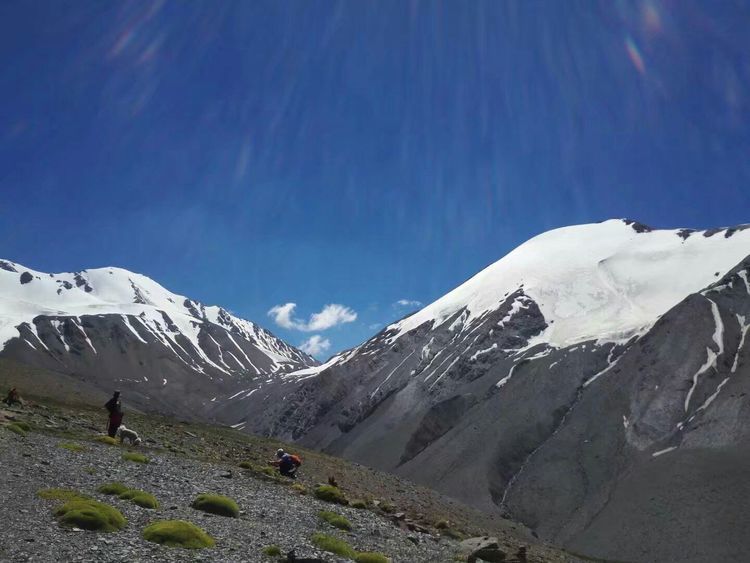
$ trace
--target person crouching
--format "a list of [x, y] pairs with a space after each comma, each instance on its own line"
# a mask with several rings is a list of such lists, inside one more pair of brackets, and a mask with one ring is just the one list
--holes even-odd
[[276, 453], [276, 459], [269, 462], [269, 464], [278, 467], [281, 475], [289, 478], [296, 479], [296, 473], [302, 462], [300, 457], [296, 455], [287, 453], [282, 449], [278, 449]]

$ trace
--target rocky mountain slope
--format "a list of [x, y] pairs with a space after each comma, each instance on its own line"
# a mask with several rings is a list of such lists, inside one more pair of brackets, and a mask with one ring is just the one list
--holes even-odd
[[62, 372], [108, 392], [114, 387], [121, 388], [133, 403], [149, 409], [196, 417], [208, 411], [216, 397], [230, 396], [238, 389], [258, 388], [281, 374], [318, 364], [316, 360], [284, 342], [254, 323], [237, 317], [220, 307], [208, 306], [169, 291], [145, 276], [117, 268], [92, 269], [73, 273], [49, 274], [35, 271], [15, 263], [0, 259], [0, 357], [14, 359], [26, 364]]
[[[459, 548], [458, 533], [495, 533], [507, 561], [528, 563], [559, 562], [573, 560], [559, 551], [542, 546], [522, 528], [504, 520], [492, 520], [408, 482], [305, 449], [295, 449], [304, 460], [297, 482], [267, 474], [264, 462], [282, 444], [245, 435], [228, 429], [130, 413], [129, 425], [139, 431], [145, 442], [137, 449], [100, 443], [101, 410], [41, 402], [36, 399], [19, 408], [0, 408], [0, 484], [3, 532], [0, 536], [0, 561], [227, 561], [266, 562], [287, 560], [264, 553], [269, 546], [277, 546], [282, 555], [294, 549], [297, 558], [330, 563], [349, 560], [326, 551], [312, 541], [316, 533], [334, 537], [359, 551], [380, 553], [392, 562], [456, 561]], [[40, 498], [39, 493], [50, 488], [70, 490], [116, 507], [128, 519], [124, 529], [110, 533], [85, 531], [58, 524], [52, 512], [62, 502]], [[144, 540], [142, 530], [156, 521], [177, 519], [194, 523], [209, 533], [216, 542], [215, 547], [199, 550], [176, 549]], [[237, 519], [201, 512], [191, 507], [193, 500], [201, 493], [224, 494], [237, 502], [240, 510]], [[152, 510], [99, 492], [100, 485], [114, 482], [153, 494], [159, 506]], [[334, 475], [344, 495], [367, 504], [346, 506], [323, 501], [313, 494], [316, 484], [329, 477]], [[320, 511], [334, 512], [348, 520], [351, 530], [337, 529], [321, 519]], [[135, 463], [122, 458], [127, 452], [145, 455], [149, 463]], [[30, 428], [27, 432], [11, 433], [13, 424]], [[0, 366], [0, 382], [13, 375]], [[450, 518], [450, 528], [439, 523]]]
[[735, 560], [750, 548], [744, 532], [740, 475], [750, 468], [745, 446], [750, 422], [746, 397], [750, 287], [750, 231], [745, 227], [707, 231], [655, 231], [636, 222], [620, 220], [556, 230], [536, 237], [423, 310], [392, 325], [368, 341], [320, 366], [285, 375], [278, 384], [248, 397], [222, 403], [222, 415], [252, 431], [290, 439], [414, 479], [489, 512], [502, 512], [534, 529], [542, 538], [600, 558], [640, 561]]

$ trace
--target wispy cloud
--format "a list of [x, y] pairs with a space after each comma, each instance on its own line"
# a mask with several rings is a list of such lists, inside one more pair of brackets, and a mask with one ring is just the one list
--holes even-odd
[[400, 299], [393, 304], [394, 307], [420, 307], [424, 304], [418, 300]]
[[321, 336], [316, 334], [304, 341], [299, 348], [304, 352], [310, 355], [317, 356], [328, 351], [331, 345], [330, 340]]
[[294, 312], [296, 308], [296, 304], [291, 302], [281, 305], [276, 305], [268, 311], [268, 315], [273, 318], [275, 323], [283, 328], [310, 332], [315, 331], [322, 331], [336, 326], [342, 324], [353, 322], [357, 319], [357, 313], [352, 309], [343, 305], [337, 304], [326, 304], [320, 312], [312, 314], [307, 322], [303, 320], [294, 317]]

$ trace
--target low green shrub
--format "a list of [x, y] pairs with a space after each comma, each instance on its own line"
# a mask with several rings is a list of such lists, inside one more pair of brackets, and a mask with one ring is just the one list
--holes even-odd
[[73, 443], [58, 443], [58, 447], [74, 452], [78, 453], [86, 451], [86, 448], [79, 444]]
[[396, 510], [394, 505], [387, 501], [381, 501], [379, 505], [378, 506], [382, 511], [388, 513], [392, 513]]
[[461, 531], [449, 527], [441, 530], [442, 534], [455, 540], [461, 541], [467, 538]]
[[156, 498], [152, 495], [144, 491], [133, 489], [129, 489], [117, 495], [119, 499], [125, 500], [129, 500], [135, 504], [144, 508], [151, 509], [155, 509], [159, 507], [159, 504]]
[[13, 424], [14, 424], [23, 430], [23, 431], [28, 432], [31, 430], [31, 425], [24, 421], [14, 421]]
[[103, 436], [98, 436], [94, 439], [95, 441], [109, 445], [113, 445], [114, 446], [118, 444], [118, 442], [115, 438], [108, 436], [107, 436], [101, 435]]
[[122, 454], [122, 459], [128, 461], [145, 464], [149, 463], [149, 458], [142, 454], [134, 452], [126, 452]]
[[278, 471], [275, 467], [268, 465], [257, 464], [250, 461], [244, 461], [239, 463], [239, 467], [243, 469], [248, 470], [256, 474], [263, 475], [271, 477], [278, 477]]
[[101, 485], [97, 490], [101, 493], [107, 495], [119, 495], [129, 490], [125, 485], [119, 482], [112, 482]]
[[441, 530], [446, 529], [450, 527], [450, 522], [447, 520], [440, 520], [435, 524], [435, 528], [439, 530]]
[[196, 549], [207, 548], [215, 546], [215, 540], [200, 528], [189, 522], [178, 520], [172, 520], [170, 521], [158, 521], [151, 524], [143, 530], [143, 536], [145, 540], [157, 543], [171, 547], [177, 547], [191, 549]]
[[8, 430], [14, 433], [19, 435], [24, 436], [26, 435], [27, 431], [22, 428], [21, 426], [16, 423], [10, 423], [5, 426]]
[[348, 519], [341, 515], [331, 511], [319, 511], [318, 515], [320, 519], [335, 527], [340, 529], [349, 531], [352, 527]]
[[273, 557], [278, 557], [282, 555], [282, 553], [280, 547], [276, 545], [271, 545], [264, 547], [262, 551], [265, 555]]
[[49, 488], [47, 489], [42, 489], [37, 491], [37, 496], [43, 499], [48, 500], [70, 501], [71, 500], [85, 500], [91, 498], [75, 490], [59, 488]]
[[348, 501], [342, 491], [337, 487], [330, 485], [317, 485], [313, 492], [315, 496], [320, 499], [329, 502], [338, 504], [347, 505]]
[[53, 512], [61, 525], [80, 528], [93, 531], [112, 532], [122, 529], [126, 524], [126, 519], [117, 509], [109, 505], [92, 500], [79, 498], [68, 501]]
[[306, 487], [300, 483], [296, 483], [292, 484], [291, 489], [301, 495], [307, 495], [308, 492]]
[[365, 509], [369, 506], [368, 505], [366, 501], [361, 499], [357, 499], [350, 502], [350, 506], [353, 508], [358, 509]]
[[390, 563], [390, 559], [380, 553], [374, 552], [360, 552], [355, 555], [354, 560], [357, 563]]
[[357, 554], [355, 550], [345, 541], [322, 533], [317, 533], [312, 536], [312, 543], [320, 549], [352, 560]]
[[233, 499], [222, 495], [206, 494], [200, 494], [193, 502], [191, 506], [195, 509], [214, 514], [235, 518], [239, 516], [239, 507]]

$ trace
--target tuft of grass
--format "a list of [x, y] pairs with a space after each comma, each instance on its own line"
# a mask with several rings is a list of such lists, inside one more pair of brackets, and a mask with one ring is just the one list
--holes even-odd
[[466, 539], [466, 536], [460, 531], [450, 527], [442, 529], [441, 533], [446, 536], [455, 540], [460, 541]]
[[101, 485], [97, 490], [101, 493], [107, 495], [119, 495], [129, 490], [125, 485], [119, 482], [114, 482]]
[[90, 498], [77, 491], [69, 489], [57, 488], [40, 489], [36, 492], [37, 496], [43, 499], [48, 500], [70, 501], [71, 500], [87, 500]]
[[78, 453], [86, 451], [86, 448], [81, 445], [76, 443], [67, 442], [65, 443], [58, 443], [58, 447], [74, 452]]
[[345, 541], [322, 533], [315, 533], [312, 537], [312, 543], [321, 550], [350, 559], [354, 559], [357, 554], [355, 550]]
[[101, 443], [114, 446], [118, 445], [118, 443], [116, 439], [109, 436], [103, 435], [101, 436], [97, 436], [94, 440]]
[[443, 530], [449, 528], [451, 523], [447, 520], [440, 520], [435, 524], [435, 528], [439, 530]]
[[291, 485], [291, 489], [301, 495], [306, 495], [308, 492], [306, 487], [300, 483], [295, 483]]
[[389, 502], [385, 501], [381, 501], [379, 505], [378, 506], [380, 510], [386, 513], [392, 513], [396, 510], [394, 505]]
[[282, 555], [282, 553], [280, 547], [276, 545], [271, 545], [264, 547], [262, 551], [265, 555], [273, 557], [278, 557]]
[[350, 506], [353, 508], [358, 509], [365, 509], [369, 506], [368, 505], [366, 501], [362, 499], [357, 499], [350, 502]]
[[123, 515], [112, 506], [89, 499], [78, 498], [68, 501], [53, 512], [61, 525], [79, 528], [92, 531], [113, 532], [122, 529], [127, 522]]
[[390, 563], [390, 559], [380, 553], [374, 552], [360, 552], [355, 555], [354, 560], [357, 563]]
[[313, 491], [315, 496], [320, 499], [329, 502], [338, 504], [347, 505], [348, 501], [342, 491], [337, 487], [330, 485], [318, 485]]
[[159, 504], [156, 498], [152, 495], [144, 491], [133, 489], [129, 489], [117, 495], [119, 499], [125, 500], [129, 500], [135, 504], [144, 508], [151, 509], [155, 509], [159, 507]]
[[192, 523], [180, 520], [170, 520], [168, 521], [158, 521], [151, 524], [143, 530], [143, 536], [145, 540], [157, 543], [171, 547], [177, 547], [191, 549], [198, 549], [214, 547], [215, 543], [214, 539], [203, 530]]
[[149, 463], [149, 458], [142, 454], [134, 452], [126, 452], [122, 454], [122, 459], [128, 461], [132, 461], [132, 462], [145, 464]]
[[83, 469], [87, 474], [92, 475], [96, 474], [97, 471], [96, 468], [92, 467], [87, 467]]
[[248, 470], [258, 475], [271, 477], [276, 478], [278, 472], [276, 468], [268, 465], [257, 464], [250, 461], [243, 461], [239, 463], [239, 467], [243, 469]]
[[191, 506], [195, 509], [214, 514], [235, 518], [239, 516], [239, 507], [233, 499], [222, 495], [206, 494], [200, 494], [193, 502]]
[[10, 423], [5, 426], [5, 429], [6, 428], [12, 432], [19, 435], [24, 436], [26, 435], [26, 430], [25, 430], [17, 423]]
[[23, 430], [23, 431], [28, 432], [31, 430], [31, 425], [24, 421], [14, 421], [13, 424], [14, 424]]
[[352, 527], [348, 519], [341, 515], [331, 511], [319, 511], [318, 515], [320, 519], [335, 527], [343, 530], [350, 531]]

